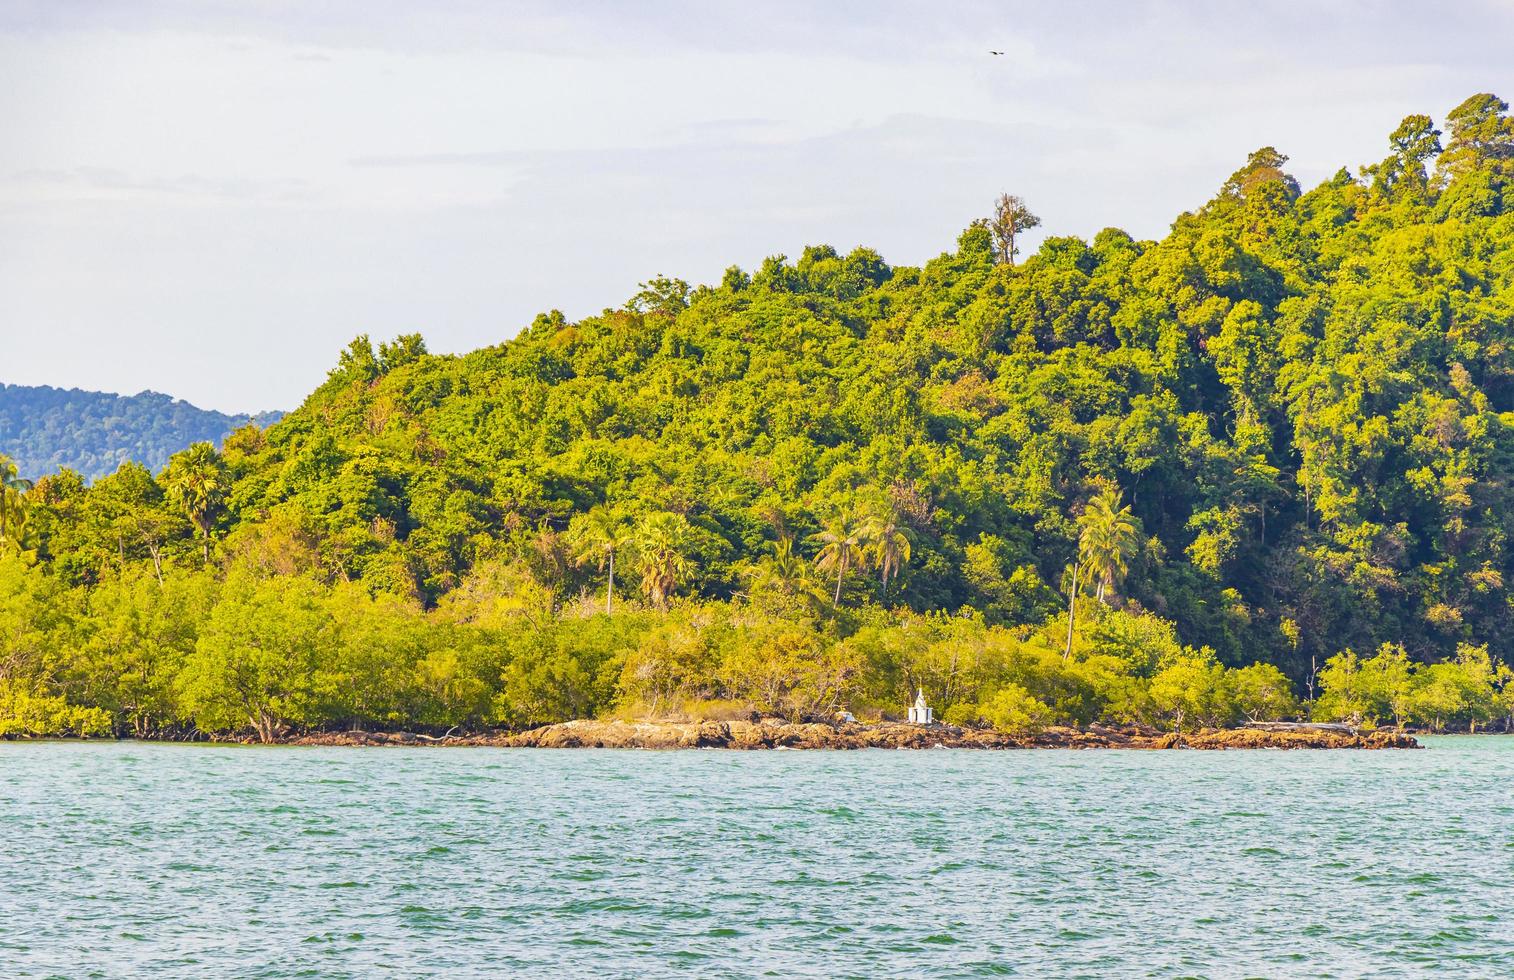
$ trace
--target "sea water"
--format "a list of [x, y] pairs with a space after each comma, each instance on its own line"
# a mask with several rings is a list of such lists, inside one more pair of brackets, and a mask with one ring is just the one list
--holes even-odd
[[1428, 738], [1425, 751], [950, 751], [783, 752], [233, 747], [124, 743], [0, 743], [0, 977], [587, 976], [1514, 976], [1514, 738]]

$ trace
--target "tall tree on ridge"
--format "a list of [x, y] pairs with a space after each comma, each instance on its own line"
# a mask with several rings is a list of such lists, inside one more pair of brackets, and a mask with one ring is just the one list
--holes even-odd
[[1362, 175], [1372, 177], [1374, 189], [1390, 198], [1419, 196], [1429, 189], [1429, 180], [1425, 162], [1441, 153], [1440, 133], [1429, 116], [1417, 114], [1405, 117], [1389, 139], [1394, 152], [1380, 163], [1362, 167]]
[[1514, 165], [1514, 118], [1507, 116], [1509, 104], [1491, 93], [1481, 93], [1468, 98], [1449, 113], [1446, 119], [1449, 138], [1438, 162], [1438, 168], [1443, 178], [1453, 178], [1490, 164], [1503, 174]]
[[989, 227], [994, 236], [999, 262], [1013, 266], [1019, 250], [1017, 242], [1019, 234], [1041, 225], [1041, 219], [1030, 211], [1025, 201], [1018, 196], [1005, 193], [996, 200], [994, 216], [989, 223]]
[[1296, 199], [1300, 193], [1300, 187], [1296, 179], [1282, 169], [1290, 158], [1270, 145], [1258, 149], [1249, 154], [1246, 164], [1231, 175], [1221, 189], [1221, 196], [1232, 199], [1243, 199], [1262, 186], [1273, 183], [1280, 183], [1289, 196]]

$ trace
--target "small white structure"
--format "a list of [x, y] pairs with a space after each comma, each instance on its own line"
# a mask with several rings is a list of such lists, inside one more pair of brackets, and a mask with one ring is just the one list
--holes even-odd
[[911, 723], [925, 725], [933, 724], [933, 709], [927, 705], [922, 689], [917, 687], [917, 697], [913, 706], [908, 709], [908, 721]]

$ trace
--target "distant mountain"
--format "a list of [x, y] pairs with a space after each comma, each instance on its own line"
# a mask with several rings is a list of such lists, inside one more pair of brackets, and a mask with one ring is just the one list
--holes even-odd
[[157, 473], [173, 454], [200, 440], [218, 444], [227, 434], [251, 421], [265, 427], [282, 417], [282, 412], [230, 415], [200, 408], [158, 392], [148, 391], [128, 396], [94, 391], [0, 384], [0, 453], [13, 459], [22, 475], [33, 479], [68, 466], [92, 480], [115, 471], [124, 460], [138, 461]]

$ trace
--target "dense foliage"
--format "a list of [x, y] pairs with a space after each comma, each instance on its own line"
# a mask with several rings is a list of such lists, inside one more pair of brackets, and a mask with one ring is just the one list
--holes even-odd
[[[578, 322], [547, 312], [512, 341], [456, 358], [429, 355], [419, 337], [352, 342], [323, 386], [281, 423], [177, 454], [159, 477], [131, 464], [90, 487], [67, 471], [10, 491], [9, 557], [0, 566], [0, 724], [14, 730], [253, 727], [267, 737], [286, 725], [518, 725], [606, 711], [898, 711], [918, 685], [948, 718], [1017, 727], [1106, 717], [1181, 725], [1293, 714], [1302, 694], [1318, 716], [1462, 726], [1501, 717], [1514, 642], [1508, 591], [1514, 511], [1514, 123], [1500, 99], [1479, 94], [1449, 113], [1444, 135], [1423, 115], [1404, 120], [1382, 160], [1303, 193], [1275, 149], [1263, 148], [1158, 243], [1107, 229], [1090, 242], [1054, 236], [1016, 264], [996, 219], [967, 228], [953, 250], [919, 268], [891, 267], [875, 252], [817, 246], [700, 288], [658, 277], [622, 307]], [[1396, 694], [1362, 692], [1391, 659]]]
[[226, 414], [199, 408], [166, 395], [149, 391], [129, 396], [80, 390], [0, 384], [0, 453], [12, 458], [23, 475], [32, 478], [66, 467], [91, 480], [110, 474], [126, 461], [139, 462], [156, 472], [165, 466], [170, 456], [201, 440], [218, 444], [230, 432], [249, 423], [267, 426], [278, 419], [281, 413], [269, 412], [255, 416]]

